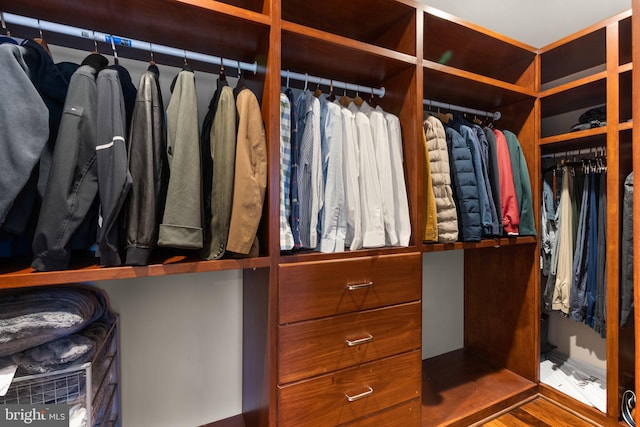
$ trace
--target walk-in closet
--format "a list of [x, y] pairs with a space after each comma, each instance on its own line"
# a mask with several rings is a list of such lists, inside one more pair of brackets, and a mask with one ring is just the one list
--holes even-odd
[[[202, 241], [141, 246], [145, 261], [107, 263], [95, 254], [96, 246], [68, 249], [69, 266], [48, 269], [35, 262], [31, 246], [0, 221], [0, 291], [51, 289], [78, 282], [104, 292], [117, 317], [117, 371], [109, 389], [120, 403], [104, 425], [129, 427], [156, 426], [266, 427], [271, 426], [474, 426], [540, 397], [600, 426], [623, 426], [621, 407], [624, 391], [638, 389], [635, 324], [640, 319], [631, 306], [640, 301], [632, 284], [640, 278], [639, 264], [632, 259], [640, 217], [627, 209], [640, 164], [640, 153], [633, 136], [640, 131], [640, 53], [640, 0], [606, 13], [591, 13], [584, 27], [534, 46], [501, 33], [493, 15], [521, 13], [511, 7], [472, 16], [478, 9], [445, 1], [392, 0], [312, 1], [290, 0], [159, 0], [92, 2], [73, 0], [0, 0], [0, 43], [38, 39], [55, 63], [79, 64], [95, 54], [128, 71], [136, 88], [153, 67], [164, 114], [182, 72], [192, 72], [199, 133], [209, 119], [211, 138], [196, 138], [197, 152], [174, 177], [202, 176], [201, 182], [174, 190], [176, 198], [199, 186], [195, 223], [180, 224], [185, 235], [203, 235]], [[223, 95], [233, 113], [233, 158], [213, 132]], [[252, 120], [236, 119], [238, 93], [251, 92]], [[243, 221], [237, 244], [231, 245], [232, 221]], [[162, 213], [193, 202], [194, 196], [163, 206]], [[98, 176], [94, 208], [105, 205]], [[180, 212], [172, 221], [189, 221]], [[194, 115], [179, 122], [196, 123]]]

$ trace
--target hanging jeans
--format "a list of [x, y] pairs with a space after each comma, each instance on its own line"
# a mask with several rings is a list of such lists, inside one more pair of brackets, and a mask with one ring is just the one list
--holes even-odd
[[591, 173], [590, 178], [589, 205], [588, 248], [589, 246], [587, 268], [586, 307], [586, 312], [585, 323], [592, 327], [594, 326], [595, 314], [595, 310], [597, 295], [598, 263], [598, 200], [597, 200], [599, 180], [599, 174]]
[[572, 319], [579, 322], [583, 322], [585, 315], [584, 309], [586, 294], [586, 272], [588, 267], [587, 262], [589, 249], [588, 240], [588, 232], [589, 224], [588, 220], [589, 208], [589, 175], [587, 174], [584, 179], [583, 193], [578, 224], [578, 228], [576, 240], [576, 247], [573, 259], [573, 271], [570, 294], [570, 310], [569, 314]]
[[606, 216], [607, 198], [606, 185], [607, 181], [606, 176], [606, 172], [602, 172], [599, 177], [600, 182], [598, 192], [598, 239], [597, 284], [595, 313], [595, 317], [593, 327], [596, 332], [600, 334], [602, 338], [606, 338], [606, 244]]

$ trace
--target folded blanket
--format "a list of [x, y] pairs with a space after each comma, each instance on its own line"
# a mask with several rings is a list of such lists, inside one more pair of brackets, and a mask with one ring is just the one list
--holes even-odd
[[0, 290], [0, 357], [11, 355], [72, 334], [81, 330], [102, 317], [108, 311], [105, 294], [101, 290], [85, 285], [60, 286], [23, 290]]

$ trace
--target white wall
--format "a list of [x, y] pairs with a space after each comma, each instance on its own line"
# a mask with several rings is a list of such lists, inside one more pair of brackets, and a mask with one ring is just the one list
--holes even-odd
[[456, 250], [423, 254], [422, 305], [422, 359], [433, 357], [454, 350], [462, 348], [464, 343], [464, 251]]

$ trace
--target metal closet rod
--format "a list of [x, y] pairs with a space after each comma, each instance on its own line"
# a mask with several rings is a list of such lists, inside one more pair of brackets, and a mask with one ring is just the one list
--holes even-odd
[[481, 110], [473, 109], [461, 106], [441, 102], [428, 99], [424, 99], [422, 104], [429, 106], [466, 113], [488, 117], [498, 121], [501, 117], [501, 113], [499, 111], [495, 112], [490, 112]]
[[370, 94], [376, 95], [380, 98], [384, 97], [385, 93], [385, 87], [375, 88], [348, 83], [330, 79], [310, 75], [306, 73], [302, 73], [292, 72], [288, 70], [281, 70], [281, 77], [287, 79], [286, 86], [289, 87], [289, 79], [305, 82], [305, 88], [310, 83], [353, 91], [357, 93]]
[[596, 157], [606, 157], [606, 148], [603, 144], [603, 146], [598, 146], [587, 148], [583, 148], [564, 151], [560, 151], [541, 155], [541, 158], [554, 158], [571, 157], [573, 156], [582, 159], [584, 155], [590, 155]]
[[151, 55], [158, 53], [183, 58], [186, 60], [193, 60], [242, 70], [251, 72], [255, 74], [257, 71], [257, 62], [249, 63], [200, 53], [133, 39], [108, 34], [100, 32], [22, 16], [13, 14], [0, 12], [7, 24], [11, 24], [34, 28], [43, 31], [53, 32], [91, 40], [95, 42], [104, 42], [111, 45], [115, 55], [116, 53], [115, 46], [123, 46], [136, 49], [149, 51]]

